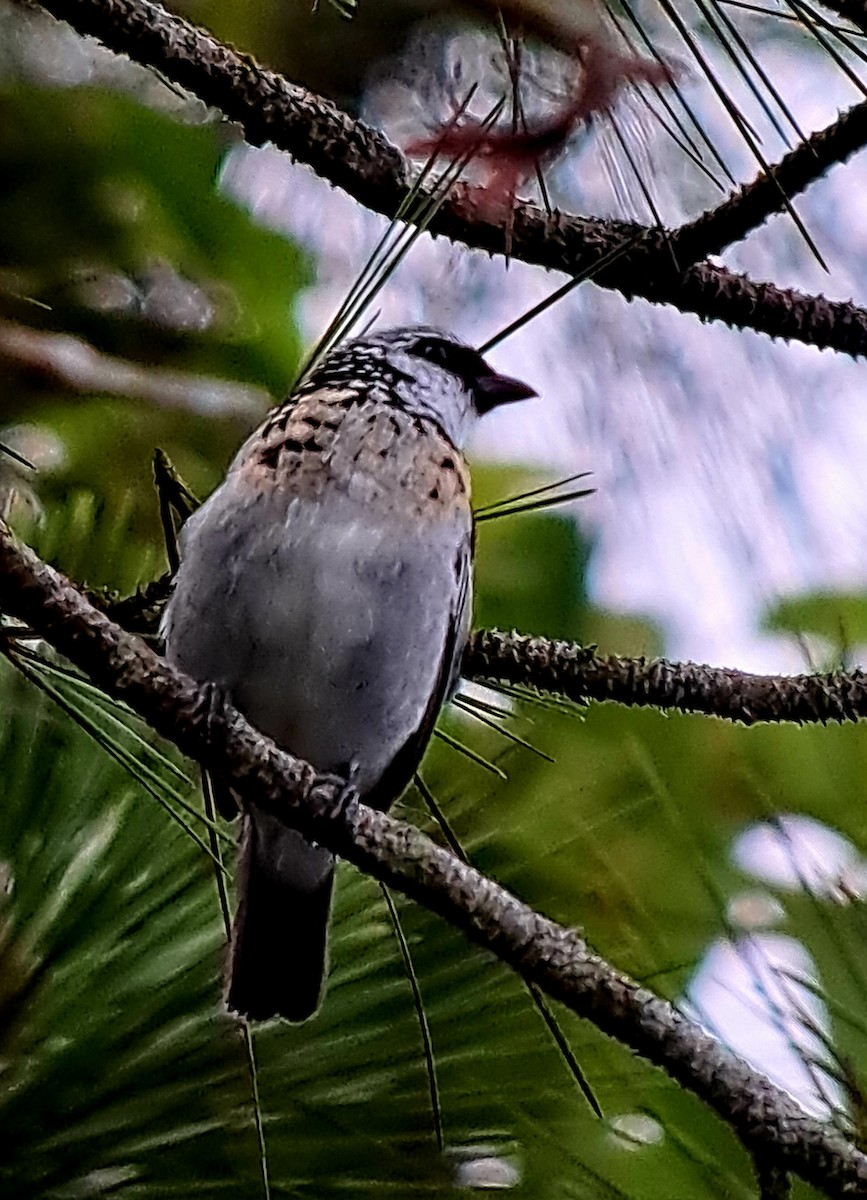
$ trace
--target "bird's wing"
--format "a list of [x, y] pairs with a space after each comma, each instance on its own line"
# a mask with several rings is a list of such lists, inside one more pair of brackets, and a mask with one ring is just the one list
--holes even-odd
[[467, 637], [471, 606], [474, 527], [469, 527], [455, 557], [456, 586], [454, 603], [450, 611], [446, 637], [444, 641], [436, 683], [419, 725], [392, 759], [375, 788], [365, 798], [365, 802], [375, 808], [387, 810], [405, 788], [422, 758], [443, 704], [450, 698], [457, 684], [459, 669]]

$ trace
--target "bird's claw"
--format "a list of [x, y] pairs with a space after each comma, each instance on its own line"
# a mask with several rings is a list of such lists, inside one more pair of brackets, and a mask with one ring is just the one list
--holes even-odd
[[308, 803], [314, 817], [341, 825], [348, 834], [352, 832], [359, 804], [359, 796], [356, 783], [359, 772], [359, 763], [353, 762], [350, 766], [346, 776], [335, 774], [318, 774], [309, 792]]

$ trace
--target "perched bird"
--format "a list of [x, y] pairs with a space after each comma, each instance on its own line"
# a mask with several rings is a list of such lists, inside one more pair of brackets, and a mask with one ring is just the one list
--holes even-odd
[[[164, 624], [168, 658], [199, 681], [215, 683], [264, 734], [321, 770], [350, 777], [364, 802], [385, 810], [402, 793], [421, 757], [439, 711], [454, 689], [471, 613], [473, 534], [468, 475], [461, 451], [478, 417], [498, 405], [534, 396], [532, 387], [497, 373], [476, 351], [440, 330], [410, 326], [348, 341], [332, 352], [242, 446], [221, 485], [183, 527], [181, 561]], [[238, 901], [229, 958], [228, 1007], [251, 1019], [305, 1020], [317, 1009], [326, 965], [326, 942], [334, 869], [334, 856], [251, 805], [244, 811]]]

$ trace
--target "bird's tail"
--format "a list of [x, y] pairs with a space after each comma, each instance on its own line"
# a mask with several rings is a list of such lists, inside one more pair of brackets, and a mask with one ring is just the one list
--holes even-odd
[[312, 845], [268, 815], [256, 809], [245, 818], [238, 883], [239, 900], [233, 931], [228, 968], [227, 1004], [230, 1009], [255, 1021], [280, 1016], [295, 1023], [305, 1020], [317, 1010], [326, 971], [327, 933], [334, 873], [334, 858], [326, 849]]

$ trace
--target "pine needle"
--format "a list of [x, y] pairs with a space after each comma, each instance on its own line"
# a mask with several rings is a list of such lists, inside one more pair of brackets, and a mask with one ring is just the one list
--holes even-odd
[[552, 495], [545, 495], [576, 480], [587, 477], [592, 472], [582, 472], [565, 479], [495, 502], [474, 512], [474, 519], [477, 524], [503, 517], [538, 511], [588, 497], [596, 492], [596, 488], [577, 489]]
[[[694, 0], [739, 73], [754, 96], [777, 134], [786, 146], [791, 147], [791, 141], [765, 98], [764, 91], [754, 80], [744, 65], [748, 64], [753, 70], [761, 83], [773, 99], [799, 141], [805, 141], [804, 133], [788, 106], [763, 68], [746, 40], [717, 0]], [[730, 34], [734, 46], [729, 44], [725, 34]], [[711, 5], [719, 19], [712, 14]]]
[[6, 444], [0, 441], [0, 452], [4, 453], [17, 462], [35, 471], [36, 467], [31, 462], [18, 452]]
[[[520, 90], [523, 44], [520, 38], [511, 36], [508, 31], [502, 10], [497, 9], [498, 35], [506, 63], [511, 85], [511, 101], [512, 132], [516, 134], [519, 128], [526, 134], [529, 130], [528, 124]], [[551, 217], [553, 210], [541, 163], [537, 160], [534, 165], [534, 169], [541, 199], [547, 215]]]
[[[774, 181], [775, 177], [767, 160], [760, 150], [757, 137], [738, 107], [720, 82], [692, 33], [671, 0], [659, 0], [662, 10], [668, 17], [719, 100], [731, 118], [734, 124], [763, 173]], [[779, 187], [780, 196], [784, 206], [807, 246], [820, 266], [827, 272], [828, 267], [813, 239], [783, 188]], [[703, 0], [696, 0], [697, 6], [711, 25], [715, 24]], [[722, 36], [721, 43], [732, 58], [736, 58], [735, 53]]]
[[[113, 705], [120, 711], [124, 711], [122, 707], [87, 681], [82, 680], [73, 672], [64, 671], [29, 651], [16, 648], [13, 655], [34, 670], [50, 677], [56, 676], [82, 686], [73, 703], [56, 683], [51, 686], [80, 714], [82, 726], [107, 749], [114, 748], [135, 768], [131, 773], [144, 786], [146, 780], [198, 822], [208, 824], [206, 817], [193, 806], [148, 763], [109, 735], [86, 710], [95, 710], [96, 715], [133, 740], [139, 749], [155, 760], [159, 766], [170, 771], [182, 783], [192, 787], [191, 780], [176, 767], [174, 763], [111, 711]], [[227, 842], [232, 841], [219, 827], [215, 826], [208, 829]]]
[[[357, 9], [357, 0], [328, 0], [329, 5], [343, 20], [350, 21], [355, 17]], [[319, 0], [314, 0], [312, 11], [317, 13], [319, 6]]]
[[[867, 86], [820, 30], [820, 26], [824, 24], [817, 14], [813, 12], [799, 0], [786, 0], [799, 21], [810, 31], [815, 39], [850, 81], [863, 95], [867, 97]], [[840, 42], [863, 62], [867, 62], [867, 52], [852, 43], [840, 32], [835, 31], [835, 35]]]
[[505, 781], [508, 777], [503, 770], [452, 736], [440, 729], [436, 729], [433, 735], [439, 738], [446, 744], [466, 757], [473, 762]]
[[[208, 771], [202, 769], [202, 791], [205, 816], [208, 822], [209, 841], [214, 859], [223, 867], [221, 850], [217, 836], [217, 814], [212, 777]], [[215, 873], [218, 896], [227, 942], [231, 939], [231, 919], [225, 870], [219, 870]]]
[[408, 942], [405, 936], [397, 909], [390, 892], [386, 885], [380, 881], [379, 887], [385, 901], [402, 957], [406, 974], [410, 985], [422, 1040], [428, 1078], [434, 1129], [438, 1149], [441, 1153], [444, 1148], [442, 1109], [431, 1032], [418, 978], [415, 969]]
[[39, 673], [23, 662], [13, 653], [7, 653], [7, 658], [26, 679], [56, 703], [60, 709], [76, 723], [145, 790], [184, 831], [203, 852], [218, 865], [206, 843], [161, 794], [160, 788], [151, 783], [148, 770], [143, 768], [133, 755], [118, 743], [114, 742], [64, 695], [60, 689], [46, 679], [40, 677]]
[[90, 703], [109, 722], [127, 734], [143, 749], [155, 758], [159, 764], [183, 784], [192, 787], [192, 780], [169, 758], [121, 717], [138, 721], [136, 714], [120, 701], [108, 696], [88, 680], [73, 670], [47, 660], [29, 648], [19, 646], [14, 650], [17, 655], [36, 669], [75, 685], [80, 698], [85, 695]]
[[[664, 88], [657, 84], [650, 84], [656, 99], [667, 114], [667, 118], [657, 112], [644, 88], [638, 93], [642, 104], [648, 110], [652, 117], [679, 149], [711, 182], [722, 193], [723, 186], [704, 161], [700, 147], [673, 106], [667, 94], [671, 88], [671, 84]], [[640, 51], [626, 30], [617, 12], [609, 8], [608, 15], [630, 52], [639, 55]], [[662, 62], [661, 58], [650, 42], [642, 28], [640, 32], [646, 49], [650, 49], [657, 61]]]
[[482, 520], [499, 509], [512, 506], [527, 499], [531, 499], [586, 478], [592, 475], [592, 471], [583, 471], [556, 481], [535, 487], [519, 493], [498, 500], [474, 510], [474, 517], [476, 521]]
[[493, 704], [492, 702], [483, 700], [476, 696], [460, 691], [456, 694], [464, 700], [480, 710], [487, 713], [492, 716], [507, 718], [514, 716], [514, 709], [503, 706]]
[[[744, 0], [719, 0], [719, 2], [744, 11], [789, 23], [802, 24], [801, 18], [795, 14], [783, 12], [777, 9], [772, 9]], [[816, 24], [821, 25], [824, 29], [837, 35], [842, 39], [854, 38], [867, 39], [867, 33], [851, 26], [845, 27], [828, 20], [823, 16], [813, 12], [812, 17]]]
[[500, 724], [494, 719], [477, 708], [471, 698], [458, 695], [453, 698], [452, 702], [457, 708], [471, 716], [485, 726], [492, 729], [505, 738], [526, 749], [546, 761], [553, 764], [555, 759], [531, 743]]
[[424, 782], [420, 774], [417, 771], [414, 775], [414, 784], [425, 802], [430, 814], [439, 828], [446, 842], [451, 850], [461, 861], [468, 862], [468, 859], [445, 817], [433, 794]]
[[480, 354], [485, 354], [512, 335], [525, 325], [544, 312], [582, 283], [593, 278], [598, 272], [604, 269], [639, 242], [644, 234], [638, 233], [610, 251], [586, 270], [569, 280], [536, 305], [499, 331], [478, 348]]
[[[602, 1118], [603, 1112], [594, 1092], [548, 1004], [547, 999], [532, 981], [521, 979], [563, 1058], [570, 1073], [596, 1116]], [[439, 827], [444, 838], [454, 854], [463, 862], [471, 864], [437, 801], [417, 771], [414, 776], [414, 783], [425, 802], [433, 819]]]
[[578, 490], [522, 504], [513, 508], [505, 509], [500, 509], [480, 519], [483, 521], [540, 511], [576, 500], [585, 498], [595, 494], [596, 488]]
[[[720, 168], [731, 186], [737, 186], [737, 181], [717, 149], [715, 142], [708, 134], [692, 106], [688, 102], [675, 78], [669, 86], [669, 90], [676, 98], [698, 136]], [[663, 61], [660, 55], [640, 21], [631, 7], [629, 0], [620, 0], [620, 7], [632, 26], [636, 31], [645, 49], [659, 62]]]
[[[295, 384], [296, 388], [308, 378], [329, 351], [347, 336], [397, 269], [416, 241], [428, 228], [434, 216], [477, 151], [474, 145], [449, 162], [430, 188], [426, 185], [440, 157], [437, 148], [431, 153], [387, 228], [380, 238], [327, 328], [308, 358]], [[474, 84], [443, 133], [447, 133], [465, 112], [478, 88]], [[505, 102], [499, 100], [482, 123], [482, 128], [487, 128], [496, 120]]]
[[[661, 214], [651, 191], [638, 164], [629, 139], [624, 134], [618, 118], [613, 110], [609, 115], [609, 126], [619, 145], [620, 150], [643, 197], [654, 227], [659, 230], [668, 245], [675, 270], [678, 265]], [[618, 180], [613, 178], [613, 169], [609, 169], [608, 174], [614, 185], [615, 195], [621, 190], [618, 186]], [[624, 194], [619, 197], [622, 203], [629, 199], [629, 190], [627, 182], [622, 190]]]
[[583, 719], [586, 705], [574, 700], [570, 700], [542, 694], [532, 689], [500, 681], [486, 680], [484, 685], [502, 694], [519, 701], [529, 702], [540, 708]]

